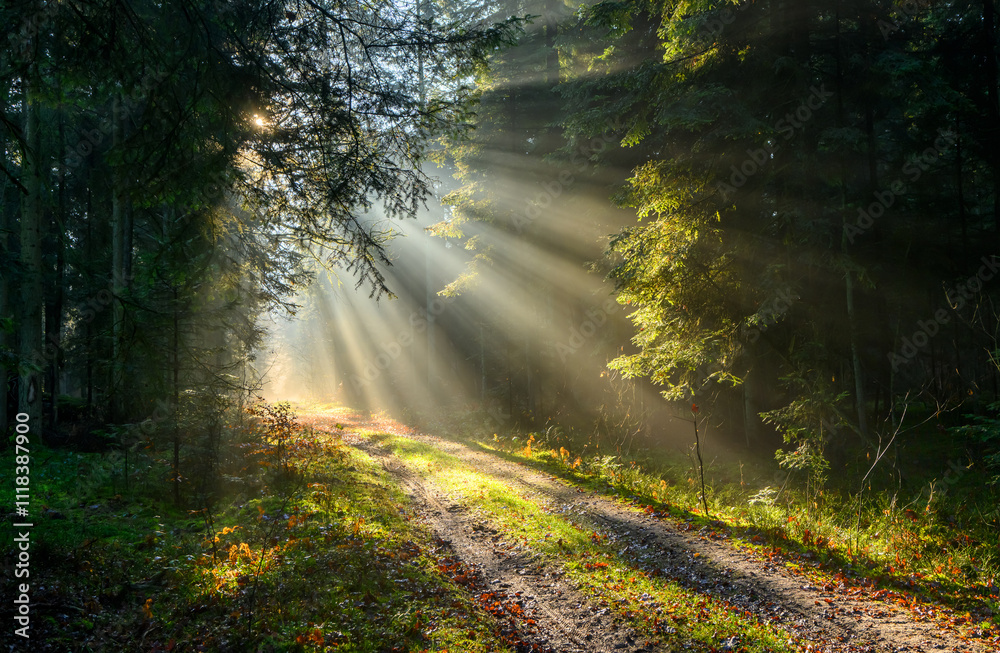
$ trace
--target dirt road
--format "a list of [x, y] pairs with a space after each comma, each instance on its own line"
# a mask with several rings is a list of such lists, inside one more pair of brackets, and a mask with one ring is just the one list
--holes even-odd
[[[405, 464], [388, 449], [354, 429], [385, 430], [449, 453], [494, 479], [517, 489], [551, 514], [560, 515], [597, 532], [616, 548], [620, 559], [637, 569], [672, 580], [698, 594], [720, 598], [737, 609], [784, 628], [804, 650], [853, 652], [942, 651], [981, 653], [998, 650], [994, 644], [961, 639], [954, 633], [941, 629], [935, 619], [912, 608], [898, 606], [899, 600], [872, 600], [871, 593], [848, 582], [815, 586], [777, 562], [739, 548], [730, 543], [724, 529], [694, 531], [688, 523], [645, 512], [616, 497], [579, 490], [554, 477], [500, 457], [488, 450], [410, 431], [389, 422], [360, 422], [345, 429], [345, 441], [379, 459], [408, 492], [421, 516], [466, 569], [472, 570], [477, 580], [473, 590], [497, 605], [516, 606], [503, 612], [510, 629], [516, 629], [525, 650], [606, 653], [676, 650], [640, 634], [634, 614], [570, 582], [558, 562], [541, 556], [528, 545], [512, 541], [466, 505]], [[718, 651], [739, 651], [740, 640], [736, 637], [719, 642]], [[310, 420], [321, 429], [325, 418], [312, 414]], [[947, 611], [938, 607], [938, 619]]]

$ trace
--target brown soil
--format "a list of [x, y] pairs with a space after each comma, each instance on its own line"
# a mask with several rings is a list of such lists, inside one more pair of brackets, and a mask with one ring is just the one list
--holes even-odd
[[[862, 652], [933, 651], [984, 653], [998, 650], [995, 644], [963, 640], [917, 610], [874, 599], [871, 592], [853, 582], [818, 587], [776, 562], [732, 545], [723, 529], [695, 531], [689, 523], [643, 512], [621, 500], [574, 488], [556, 478], [467, 445], [402, 429], [398, 424], [366, 422], [363, 426], [395, 433], [444, 450], [489, 475], [520, 488], [548, 511], [570, 516], [573, 522], [594, 530], [620, 546], [619, 554], [638, 568], [657, 572], [695, 591], [721, 598], [766, 620], [778, 623], [813, 645], [812, 651]], [[670, 650], [650, 645], [603, 601], [584, 594], [565, 580], [557, 565], [509, 541], [471, 514], [459, 502], [410, 470], [389, 452], [347, 430], [344, 440], [376, 457], [396, 477], [414, 501], [421, 516], [461, 562], [477, 574], [480, 592], [490, 592], [502, 601], [515, 601], [524, 611], [522, 618], [508, 620], [525, 644], [523, 650], [608, 653]], [[323, 428], [323, 414], [308, 415], [318, 428]], [[945, 607], [934, 607], [938, 619], [949, 612]]]

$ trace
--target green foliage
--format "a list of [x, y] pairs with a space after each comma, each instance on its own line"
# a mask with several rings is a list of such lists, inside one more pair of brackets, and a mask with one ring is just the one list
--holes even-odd
[[[123, 446], [114, 429], [145, 424], [155, 449], [171, 448], [179, 498], [216, 495], [217, 470], [229, 446], [226, 415], [260, 387], [253, 363], [263, 336], [262, 316], [296, 311], [291, 296], [312, 279], [306, 260], [349, 269], [377, 295], [385, 294], [385, 232], [366, 217], [376, 201], [391, 218], [413, 217], [430, 192], [430, 179], [421, 167], [433, 138], [465, 132], [471, 118], [469, 81], [490, 54], [510, 42], [522, 21], [503, 15], [495, 24], [471, 19], [454, 6], [418, 18], [409, 6], [204, 0], [166, 7], [144, 0], [93, 3], [71, 11], [58, 11], [58, 3], [22, 2], [0, 8], [4, 42], [12, 45], [0, 59], [5, 82], [0, 102], [5, 108], [0, 227], [4, 265], [0, 334], [19, 326], [32, 330], [16, 358], [6, 338], [0, 348], [4, 371], [40, 372], [42, 396], [74, 390], [87, 404], [65, 411], [55, 429], [98, 431], [99, 446]], [[19, 285], [10, 286], [9, 269], [33, 284], [23, 326], [11, 319]], [[45, 305], [45, 334], [36, 334], [34, 315]], [[22, 133], [28, 124], [41, 126], [29, 140]], [[117, 26], [98, 38], [93, 25]], [[22, 89], [31, 102], [13, 102]], [[31, 211], [20, 211], [21, 191]]]
[[280, 402], [274, 405], [263, 401], [259, 401], [247, 407], [247, 412], [257, 418], [260, 422], [258, 433], [261, 448], [258, 450], [261, 457], [261, 463], [265, 465], [278, 464], [280, 474], [287, 476], [291, 474], [290, 442], [293, 436], [300, 427], [295, 422], [296, 417], [289, 402]]
[[949, 430], [952, 434], [966, 439], [984, 450], [983, 461], [988, 468], [994, 471], [997, 475], [993, 477], [993, 483], [1000, 483], [1000, 403], [992, 403], [987, 406], [988, 413], [984, 415], [968, 414], [964, 416], [969, 423], [953, 427]]
[[[778, 450], [774, 456], [782, 467], [806, 474], [814, 499], [819, 496], [826, 482], [830, 465], [825, 454], [826, 444], [835, 438], [837, 428], [841, 423], [839, 406], [849, 397], [846, 392], [834, 395], [831, 388], [819, 380], [814, 380], [812, 386], [807, 391], [795, 393], [798, 397], [785, 407], [764, 413], [760, 416], [781, 433], [785, 443], [792, 447], [787, 450]], [[789, 385], [804, 385], [808, 382], [798, 375], [783, 379]]]
[[[1000, 557], [995, 550], [994, 532], [1000, 520], [995, 489], [983, 489], [983, 471], [964, 470], [961, 478], [945, 484], [936, 476], [941, 453], [929, 451], [914, 467], [918, 476], [909, 492], [858, 494], [851, 486], [857, 479], [835, 476], [824, 489], [816, 487], [809, 469], [803, 478], [778, 480], [773, 465], [718, 461], [705, 467], [713, 501], [709, 504], [713, 519], [728, 525], [733, 535], [751, 547], [762, 546], [768, 555], [780, 554], [793, 563], [797, 573], [809, 573], [811, 581], [825, 583], [838, 574], [866, 577], [876, 587], [916, 593], [921, 597], [982, 615], [998, 609], [994, 586], [1000, 574]], [[661, 450], [642, 460], [627, 456], [586, 455], [524, 447], [509, 449], [511, 458], [561, 476], [567, 481], [597, 491], [628, 497], [662, 514], [690, 522], [701, 520], [701, 491], [692, 461]]]
[[[995, 231], [963, 209], [961, 235], [953, 221], [934, 221], [934, 210], [954, 211], [985, 167], [996, 170], [999, 162], [978, 152], [966, 160], [939, 138], [957, 125], [967, 143], [977, 142], [984, 96], [954, 57], [977, 48], [959, 44], [958, 33], [990, 29], [963, 3], [896, 17], [907, 25], [885, 32], [877, 2], [844, 6], [831, 3], [646, 2], [601, 2], [584, 10], [586, 26], [601, 30], [593, 47], [577, 46], [562, 84], [567, 141], [596, 134], [614, 121], [625, 150], [600, 155], [600, 162], [631, 170], [613, 200], [639, 218], [611, 239], [608, 251], [619, 300], [631, 309], [635, 350], [618, 356], [611, 366], [629, 378], [650, 378], [671, 401], [710, 391], [731, 406], [803, 368], [832, 381], [822, 397], [812, 397], [809, 384], [787, 384], [780, 397], [770, 391], [765, 405], [748, 407], [747, 431], [761, 410], [770, 413], [769, 423], [797, 443], [813, 443], [787, 462], [818, 469], [822, 455], [803, 429], [817, 430], [818, 403], [842, 403], [846, 392], [857, 408], [821, 418], [866, 436], [874, 384], [897, 389], [933, 385], [913, 364], [900, 374], [880, 363], [878, 357], [900, 346], [885, 334], [934, 314], [938, 307], [908, 289], [916, 276], [946, 284], [980, 256], [971, 254], [975, 221], [985, 233]], [[961, 336], [962, 359], [976, 358], [974, 326]], [[960, 237], [963, 243], [942, 263], [942, 239]], [[873, 197], [891, 197], [871, 210], [887, 217], [868, 219]], [[942, 56], [932, 61], [916, 54], [929, 46]], [[759, 388], [729, 390], [743, 384], [751, 372]], [[935, 166], [914, 166], [916, 155], [934, 158]], [[764, 86], [757, 81], [779, 71], [781, 80]], [[804, 301], [789, 306], [782, 287]], [[906, 236], [918, 224], [927, 229], [921, 237]], [[879, 406], [884, 416], [893, 410], [892, 401]], [[828, 443], [842, 449], [842, 437]]]
[[[257, 469], [245, 470], [248, 479], [221, 509], [175, 510], [156, 501], [163, 491], [118, 493], [123, 451], [84, 454], [62, 450], [34, 449], [32, 509], [39, 509], [32, 534], [32, 585], [34, 605], [31, 636], [66, 650], [76, 650], [82, 641], [95, 650], [181, 649], [199, 647], [209, 650], [319, 650], [332, 646], [359, 651], [381, 651], [384, 647], [448, 649], [482, 653], [508, 651], [497, 625], [446, 572], [451, 562], [412, 513], [405, 494], [374, 459], [345, 447], [338, 436], [293, 427], [286, 435], [284, 461], [302, 483], [277, 487], [256, 483]], [[282, 429], [290, 423], [288, 407], [261, 408], [264, 422]], [[0, 591], [13, 596], [15, 579], [11, 573], [0, 580]], [[5, 502], [11, 500], [12, 481], [1, 474]], [[9, 537], [3, 541], [5, 556], [14, 547]], [[165, 480], [168, 467], [161, 463], [158, 475]]]

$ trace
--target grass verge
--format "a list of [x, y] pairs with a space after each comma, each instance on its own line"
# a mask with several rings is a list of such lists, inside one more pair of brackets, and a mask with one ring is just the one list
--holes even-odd
[[593, 597], [598, 604], [618, 612], [652, 643], [680, 647], [686, 650], [712, 650], [722, 646], [728, 650], [752, 652], [804, 650], [805, 644], [782, 627], [743, 610], [712, 593], [689, 588], [644, 567], [640, 559], [622, 553], [620, 544], [612, 536], [584, 528], [563, 515], [550, 513], [527, 494], [496, 478], [478, 471], [454, 456], [428, 445], [386, 434], [375, 434], [375, 439], [384, 442], [412, 469], [453, 495], [506, 537], [543, 561], [560, 565], [571, 582]]
[[[543, 433], [519, 438], [461, 438], [465, 443], [557, 476], [580, 487], [627, 500], [654, 513], [689, 525], [725, 527], [737, 545], [750, 549], [821, 585], [842, 583], [869, 593], [874, 599], [912, 606], [960, 636], [1000, 643], [1000, 588], [996, 587], [1000, 563], [1000, 541], [993, 526], [997, 516], [979, 515], [977, 520], [962, 517], [960, 487], [956, 487], [953, 510], [927, 496], [920, 505], [905, 504], [893, 497], [870, 492], [863, 498], [830, 490], [812, 500], [789, 484], [781, 488], [766, 485], [767, 471], [740, 468], [711, 470], [715, 480], [708, 491], [711, 520], [705, 518], [692, 465], [664, 456], [655, 461], [616, 456], [577, 457], [562, 445], [557, 449], [545, 445]], [[987, 500], [975, 510], [991, 509]], [[989, 495], [990, 488], [979, 487], [979, 493]], [[974, 483], [971, 473], [964, 481]]]
[[[450, 552], [413, 518], [404, 494], [380, 465], [364, 454], [343, 445], [337, 437], [306, 430], [284, 442], [281, 464], [265, 469], [260, 483], [246, 483], [247, 492], [209, 510], [181, 511], [146, 496], [126, 498], [112, 493], [108, 456], [38, 449], [33, 468], [33, 506], [45, 502], [33, 534], [31, 651], [340, 651], [380, 653], [422, 651], [509, 652], [496, 619], [481, 608], [465, 589], [450, 578]], [[0, 582], [4, 596], [14, 596], [14, 574], [8, 569]], [[4, 560], [12, 560], [13, 541], [3, 541]], [[4, 488], [11, 487], [10, 478], [0, 478]]]

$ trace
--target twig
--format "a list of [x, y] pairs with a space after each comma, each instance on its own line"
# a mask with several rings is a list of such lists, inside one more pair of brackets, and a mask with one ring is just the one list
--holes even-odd
[[692, 409], [695, 438], [695, 450], [698, 462], [698, 466], [700, 478], [701, 490], [701, 498], [706, 518], [710, 518], [707, 502], [707, 498], [704, 475], [704, 467], [700, 449], [700, 440], [697, 422], [697, 414], [698, 410], [697, 405], [692, 404]]

